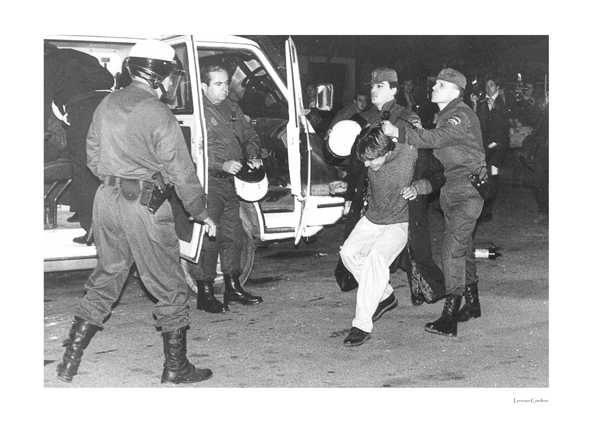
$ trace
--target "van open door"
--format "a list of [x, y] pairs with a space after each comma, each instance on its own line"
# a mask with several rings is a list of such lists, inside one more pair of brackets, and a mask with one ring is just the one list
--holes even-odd
[[298, 61], [296, 47], [290, 36], [285, 42], [286, 54], [287, 80], [288, 91], [289, 119], [287, 126], [287, 145], [291, 192], [295, 199], [294, 203], [295, 207], [294, 212], [294, 227], [296, 227], [295, 244], [299, 243], [306, 223], [309, 206], [308, 199], [310, 195], [311, 165], [311, 153], [308, 122], [305, 116], [309, 110], [305, 110], [303, 104]]
[[[175, 104], [169, 104], [169, 108], [176, 116], [185, 138], [186, 144], [192, 158], [198, 177], [207, 194], [207, 179], [204, 174], [207, 167], [207, 155], [204, 130], [205, 126], [201, 96], [199, 76], [195, 65], [197, 61], [195, 49], [191, 36], [179, 36], [163, 40], [174, 48], [176, 55], [180, 61], [183, 69], [186, 73], [180, 82], [176, 98]], [[205, 230], [203, 225], [195, 222], [182, 215], [178, 218], [175, 214], [175, 224], [180, 243], [180, 253], [184, 259], [194, 262], [198, 261]], [[186, 212], [176, 197], [171, 202], [177, 202], [173, 207], [173, 214]]]

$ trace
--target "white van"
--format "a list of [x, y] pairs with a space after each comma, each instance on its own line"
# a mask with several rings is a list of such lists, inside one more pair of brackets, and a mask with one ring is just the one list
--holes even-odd
[[[280, 66], [253, 41], [238, 37], [213, 37], [209, 39], [187, 35], [165, 37], [161, 39], [174, 48], [186, 74], [180, 85], [176, 104], [170, 106], [182, 129], [199, 178], [207, 191], [207, 133], [205, 128], [199, 70], [201, 64], [212, 56], [222, 57], [237, 67], [232, 79], [230, 98], [234, 96], [261, 139], [269, 182], [268, 194], [258, 202], [243, 202], [241, 212], [245, 232], [242, 263], [242, 284], [246, 281], [251, 272], [254, 260], [256, 245], [283, 239], [293, 239], [296, 244], [303, 238], [313, 237], [325, 226], [337, 223], [343, 216], [345, 202], [343, 198], [329, 196], [328, 183], [337, 179], [337, 170], [322, 159], [322, 139], [315, 132], [305, 116], [309, 112], [303, 105], [296, 49], [290, 37], [285, 42], [285, 65]], [[44, 236], [44, 267], [46, 272], [93, 268], [96, 264], [96, 247], [74, 243], [72, 239], [85, 233], [78, 224], [65, 221], [71, 214], [67, 206], [51, 205], [61, 186], [57, 186], [46, 200], [46, 210], [58, 209], [55, 219], [51, 212], [46, 213]], [[121, 67], [131, 48], [140, 38], [97, 37], [92, 36], [52, 36], [44, 39], [60, 48], [72, 48], [95, 56], [114, 76], [114, 90], [118, 86]], [[177, 229], [184, 267], [198, 261], [204, 231], [202, 226], [189, 220], [177, 199], [170, 200], [175, 210], [175, 222], [178, 227], [185, 225], [185, 230]], [[331, 85], [323, 85], [318, 88], [317, 105], [322, 109], [330, 109], [332, 101]]]

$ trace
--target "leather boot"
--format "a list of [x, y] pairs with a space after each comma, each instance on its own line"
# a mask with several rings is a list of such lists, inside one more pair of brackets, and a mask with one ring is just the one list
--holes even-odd
[[239, 274], [235, 274], [231, 275], [223, 275], [225, 285], [224, 300], [224, 305], [232, 301], [247, 305], [255, 304], [260, 303], [263, 301], [262, 297], [252, 295], [244, 291], [240, 283]]
[[209, 313], [224, 313], [230, 309], [219, 301], [218, 301], [214, 294], [213, 285], [213, 280], [206, 281], [200, 280], [195, 280], [198, 289], [197, 304], [197, 310], [203, 310]]
[[183, 383], [197, 383], [211, 378], [213, 374], [210, 369], [199, 369], [189, 362], [186, 356], [186, 332], [188, 327], [184, 327], [174, 331], [162, 333], [163, 339], [165, 360], [164, 364], [164, 368], [161, 379], [161, 383], [172, 383], [176, 384]]
[[461, 302], [462, 296], [458, 295], [447, 295], [441, 317], [436, 321], [426, 324], [425, 330], [432, 333], [456, 337], [457, 335], [457, 315]]
[[460, 309], [457, 316], [457, 320], [460, 322], [465, 322], [472, 318], [479, 318], [481, 315], [481, 311], [478, 293], [477, 283], [473, 283], [475, 284], [466, 285], [464, 294], [465, 302], [464, 306]]
[[76, 316], [69, 333], [69, 338], [63, 344], [66, 349], [63, 358], [63, 362], [57, 365], [57, 377], [61, 380], [67, 382], [71, 382], [79, 367], [84, 350], [89, 344], [92, 338], [100, 328], [100, 327]]

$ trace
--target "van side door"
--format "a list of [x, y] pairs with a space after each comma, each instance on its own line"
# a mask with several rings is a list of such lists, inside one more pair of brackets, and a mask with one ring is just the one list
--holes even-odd
[[290, 36], [285, 42], [289, 112], [289, 121], [287, 125], [289, 168], [292, 194], [296, 199], [295, 204], [296, 210], [294, 214], [296, 231], [295, 236], [295, 244], [299, 243], [307, 220], [309, 208], [308, 199], [310, 195], [311, 179], [311, 156], [309, 123], [305, 116], [308, 111], [304, 108], [301, 89], [301, 82], [296, 47]]
[[[195, 50], [191, 36], [178, 36], [163, 40], [175, 49], [176, 55], [186, 73], [179, 84], [175, 103], [169, 106], [177, 119], [184, 135], [188, 151], [191, 155], [198, 178], [207, 193], [207, 179], [204, 174], [207, 167], [207, 154], [205, 149], [204, 120], [199, 92], [199, 76], [196, 66]], [[175, 222], [176, 231], [180, 241], [180, 252], [182, 257], [193, 262], [198, 262], [199, 254], [205, 231], [203, 225], [193, 221], [184, 209], [179, 199], [175, 196], [171, 200]]]

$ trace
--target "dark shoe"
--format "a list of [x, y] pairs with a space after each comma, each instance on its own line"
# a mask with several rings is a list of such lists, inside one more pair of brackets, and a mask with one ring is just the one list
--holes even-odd
[[398, 306], [398, 301], [393, 292], [389, 297], [379, 303], [377, 308], [372, 317], [372, 321], [375, 322], [381, 318], [384, 313], [393, 309]]
[[465, 302], [464, 306], [458, 311], [457, 320], [460, 322], [465, 322], [472, 318], [479, 318], [481, 314], [480, 302], [479, 301], [477, 283], [466, 285], [464, 294]]
[[78, 222], [80, 221], [79, 216], [77, 212], [76, 212], [66, 220], [67, 222], [72, 223]]
[[162, 333], [163, 339], [165, 360], [163, 373], [161, 379], [161, 383], [172, 383], [176, 384], [185, 383], [197, 383], [211, 378], [213, 374], [210, 369], [199, 369], [189, 362], [186, 356], [186, 336], [187, 326], [175, 331]]
[[426, 323], [425, 330], [432, 333], [456, 337], [457, 335], [457, 315], [461, 302], [462, 296], [458, 295], [448, 295], [440, 318], [432, 323]]
[[70, 330], [68, 339], [63, 344], [66, 349], [63, 358], [63, 362], [57, 365], [57, 377], [61, 380], [67, 382], [71, 382], [79, 367], [84, 350], [88, 345], [93, 336], [101, 328], [79, 317], [75, 317], [74, 321]]
[[349, 347], [359, 346], [363, 344], [371, 338], [371, 334], [361, 330], [356, 327], [352, 327], [350, 330], [349, 335], [345, 338], [344, 342], [344, 346]]
[[197, 309], [205, 311], [205, 312], [217, 314], [218, 313], [224, 313], [230, 309], [219, 301], [218, 301], [214, 294], [213, 287], [213, 281], [195, 280], [198, 289], [197, 302]]
[[73, 239], [73, 242], [80, 244], [84, 244], [88, 246], [91, 246], [94, 242], [92, 237], [87, 233], [85, 235], [77, 237]]
[[263, 302], [262, 297], [252, 295], [243, 290], [239, 278], [239, 274], [232, 275], [225, 275], [223, 276], [225, 284], [224, 301], [224, 305], [226, 305], [230, 302], [238, 302], [242, 304], [249, 305], [255, 304]]

